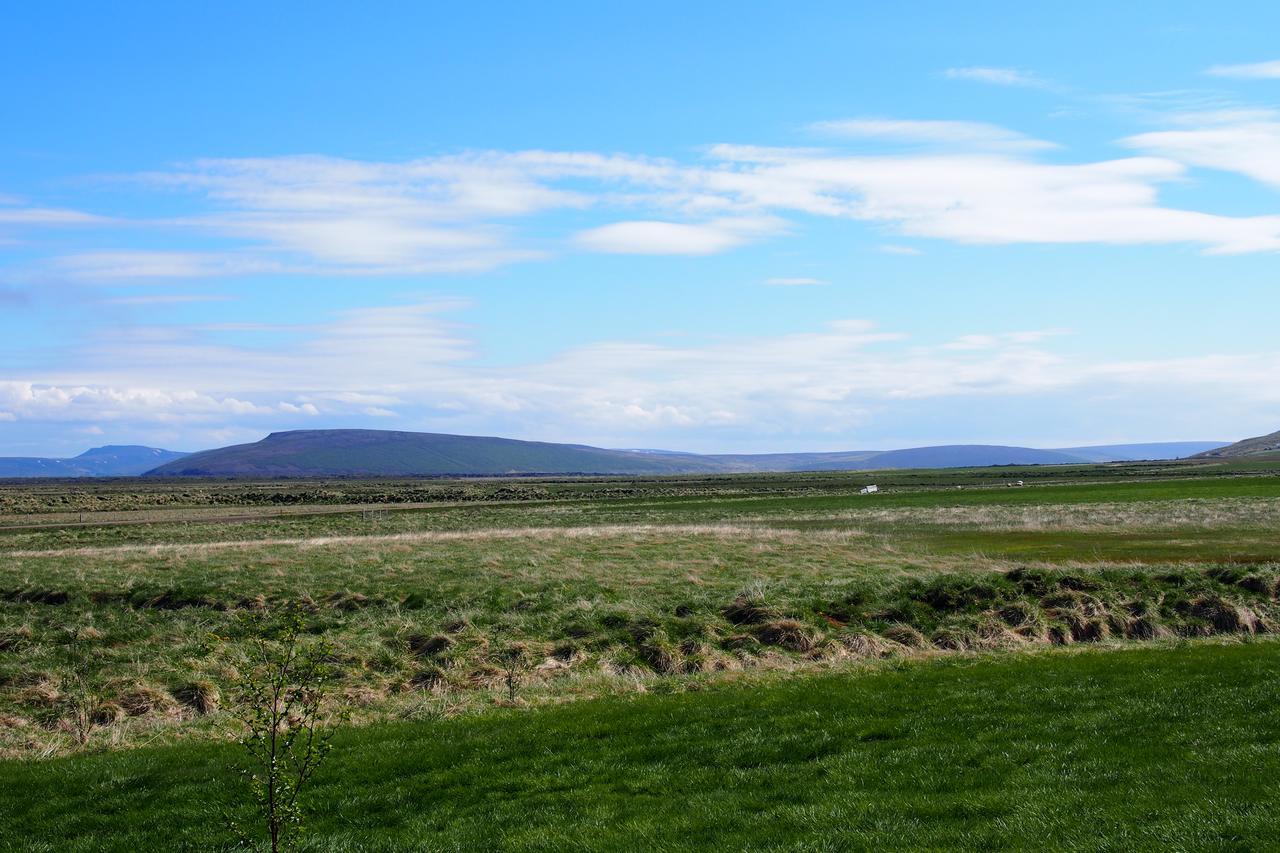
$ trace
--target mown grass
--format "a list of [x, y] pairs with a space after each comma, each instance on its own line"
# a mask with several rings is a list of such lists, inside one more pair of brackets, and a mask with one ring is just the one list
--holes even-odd
[[[756, 678], [699, 692], [600, 700], [535, 711], [503, 711], [439, 722], [385, 725], [344, 732], [308, 799], [309, 850], [906, 849], [1266, 849], [1280, 832], [1280, 657], [1273, 642], [1223, 645], [1202, 643], [1099, 653], [1050, 653], [901, 664], [861, 674]], [[230, 745], [186, 744], [34, 762], [0, 762], [0, 836], [6, 849], [61, 851], [215, 849], [230, 844], [218, 813], [224, 803], [246, 818], [233, 769], [236, 753]]]

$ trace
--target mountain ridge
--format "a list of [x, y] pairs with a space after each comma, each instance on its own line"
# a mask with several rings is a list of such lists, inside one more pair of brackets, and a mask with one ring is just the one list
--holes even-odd
[[1126, 458], [1176, 458], [1216, 446], [1221, 442], [1181, 442], [1129, 445], [1105, 445], [1073, 449], [1042, 449], [997, 445], [947, 445], [879, 451], [755, 454], [701, 454], [656, 450], [616, 450], [585, 445], [527, 441], [499, 437], [352, 429], [275, 431], [260, 441], [193, 453], [145, 472], [149, 476], [192, 477], [423, 476], [473, 476], [585, 474], [641, 475], [707, 473], [746, 473], [891, 469], [896, 468], [969, 467], [1024, 464], [1079, 464], [1101, 461], [1121, 461], [1126, 448], [1139, 448], [1152, 455]]
[[0, 478], [69, 478], [142, 475], [153, 468], [184, 457], [187, 453], [137, 445], [107, 445], [90, 449], [74, 457], [0, 457]]

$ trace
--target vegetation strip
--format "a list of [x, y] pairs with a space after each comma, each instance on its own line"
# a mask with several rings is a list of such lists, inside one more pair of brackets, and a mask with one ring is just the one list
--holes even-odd
[[[857, 661], [1086, 643], [1110, 644], [1219, 635], [1256, 636], [1280, 629], [1280, 580], [1275, 569], [1228, 567], [1062, 569], [1022, 567], [894, 575], [851, 567], [839, 581], [822, 576], [822, 563], [781, 583], [747, 583], [753, 572], [672, 580], [637, 597], [630, 593], [633, 578], [658, 580], [650, 557], [679, 539], [624, 541], [560, 536], [546, 541], [547, 556], [580, 553], [591, 562], [608, 553], [634, 551], [635, 569], [604, 566], [598, 573], [509, 571], [501, 561], [486, 573], [454, 567], [450, 553], [405, 575], [394, 561], [359, 590], [333, 584], [347, 572], [345, 550], [316, 551], [341, 574], [328, 574], [314, 558], [311, 575], [267, 584], [271, 564], [249, 572], [235, 562], [191, 566], [184, 552], [178, 578], [162, 567], [146, 581], [131, 569], [66, 584], [0, 588], [0, 747], [14, 755], [66, 750], [89, 742], [130, 744], [161, 730], [208, 735], [216, 726], [216, 698], [236, 676], [252, 639], [237, 629], [236, 613], [294, 609], [306, 615], [309, 632], [333, 644], [339, 710], [368, 721], [425, 713], [454, 713], [495, 703], [544, 703], [651, 687], [685, 690], [741, 671], [822, 669]], [[728, 552], [723, 541], [701, 541], [711, 559]], [[777, 559], [793, 553], [799, 544], [778, 542]], [[476, 540], [460, 537], [451, 544], [470, 554]], [[523, 563], [517, 552], [503, 557], [513, 569]], [[735, 543], [742, 555], [759, 545]], [[518, 645], [518, 666], [506, 656]]]
[[[467, 530], [345, 536], [236, 540], [189, 543], [126, 545], [40, 550], [18, 550], [7, 552], [12, 557], [82, 556], [109, 555], [115, 553], [156, 553], [270, 547], [292, 547], [309, 548], [348, 544], [356, 545], [503, 539], [531, 539], [607, 537], [631, 535], [651, 535], [748, 536], [770, 538], [810, 536], [814, 534], [747, 524], [681, 525], [632, 524], [628, 525], [600, 525], [577, 527], [552, 527], [490, 528]], [[830, 531], [817, 534], [820, 538], [837, 539], [859, 536], [858, 531]]]

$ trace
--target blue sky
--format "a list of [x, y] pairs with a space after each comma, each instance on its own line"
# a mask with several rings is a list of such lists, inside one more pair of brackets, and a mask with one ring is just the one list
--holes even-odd
[[1270, 3], [1071, 4], [976, 3], [646, 4], [247, 4], [23, 4], [7, 13], [0, 52], [0, 455], [71, 454], [97, 443], [143, 443], [188, 450], [256, 439], [274, 429], [352, 426], [490, 434], [615, 446], [737, 451], [850, 449], [970, 442], [1042, 445], [1243, 437], [1280, 428], [1277, 272], [1280, 268], [1280, 9]]

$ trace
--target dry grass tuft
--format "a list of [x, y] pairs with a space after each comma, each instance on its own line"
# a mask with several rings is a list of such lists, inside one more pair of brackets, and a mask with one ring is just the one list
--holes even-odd
[[113, 725], [126, 717], [127, 713], [119, 703], [108, 700], [95, 705], [90, 715], [90, 720], [93, 725], [101, 727]]
[[880, 658], [889, 656], [902, 646], [870, 632], [857, 631], [840, 634], [838, 640], [850, 654], [856, 657], [871, 658]]
[[936, 630], [930, 638], [931, 644], [936, 648], [948, 651], [965, 651], [972, 648], [977, 644], [972, 633], [963, 629], [952, 627], [944, 627]]
[[429, 635], [417, 634], [412, 634], [405, 639], [411, 652], [420, 657], [432, 657], [436, 656], [452, 647], [455, 641], [449, 636], [442, 634]]
[[782, 615], [777, 609], [767, 604], [759, 591], [749, 591], [740, 594], [727, 606], [722, 611], [723, 616], [730, 622], [736, 625], [757, 625], [780, 619]]
[[409, 680], [408, 684], [411, 689], [420, 690], [434, 691], [446, 684], [446, 674], [441, 668], [434, 666], [428, 666], [413, 675]]
[[678, 650], [673, 648], [668, 643], [657, 641], [651, 641], [642, 645], [639, 650], [640, 657], [657, 673], [665, 675], [677, 674], [683, 670], [683, 659]]
[[1210, 595], [1195, 599], [1191, 605], [1191, 611], [1194, 615], [1211, 623], [1216, 631], [1223, 633], [1258, 633], [1260, 620], [1254, 611], [1246, 607], [1240, 606], [1220, 596]]
[[143, 685], [134, 688], [126, 692], [119, 697], [119, 704], [124, 710], [127, 715], [134, 717], [148, 715], [155, 715], [173, 711], [177, 706], [173, 696], [164, 690], [149, 686]]
[[29, 646], [33, 638], [34, 633], [32, 628], [28, 623], [0, 632], [0, 652], [16, 652], [21, 651]]
[[174, 691], [174, 697], [179, 703], [201, 715], [207, 715], [218, 710], [221, 703], [221, 694], [218, 688], [213, 682], [203, 679], [197, 679], [183, 685]]
[[464, 617], [460, 617], [449, 621], [442, 627], [446, 633], [453, 634], [461, 633], [471, 627], [471, 621]]
[[1145, 615], [1131, 618], [1127, 621], [1124, 627], [1125, 638], [1139, 640], [1153, 640], [1170, 636], [1171, 632], [1153, 617]]
[[23, 703], [42, 708], [51, 708], [56, 706], [62, 701], [63, 695], [54, 682], [48, 679], [41, 679], [19, 691], [19, 698]]
[[929, 645], [928, 641], [920, 631], [913, 627], [904, 623], [895, 623], [881, 631], [881, 636], [893, 642], [912, 649], [922, 649]]
[[343, 692], [343, 696], [347, 703], [358, 708], [366, 708], [375, 707], [386, 698], [385, 691], [378, 690], [368, 686], [354, 686], [346, 688]]
[[753, 633], [763, 645], [774, 646], [793, 652], [802, 653], [812, 652], [819, 643], [821, 636], [818, 632], [801, 622], [790, 619], [782, 619], [765, 623], [757, 627]]
[[11, 714], [0, 714], [0, 729], [9, 729], [13, 730], [24, 729], [30, 725], [30, 721], [23, 717]]
[[[1018, 647], [1038, 638], [1034, 636], [1011, 629], [1000, 620], [990, 615], [986, 615], [980, 620], [975, 632], [976, 638], [976, 645], [984, 649], [1005, 649]], [[1025, 626], [1020, 626], [1025, 630]]]
[[1097, 616], [1088, 616], [1079, 612], [1068, 611], [1061, 614], [1061, 618], [1071, 633], [1072, 639], [1077, 642], [1098, 642], [1107, 639], [1111, 633], [1107, 620]]

